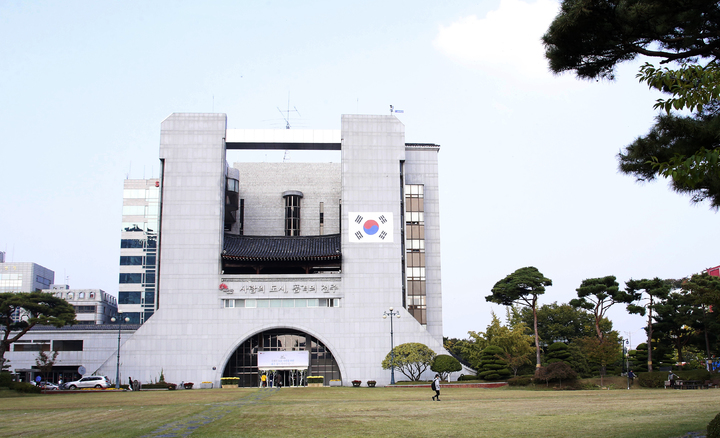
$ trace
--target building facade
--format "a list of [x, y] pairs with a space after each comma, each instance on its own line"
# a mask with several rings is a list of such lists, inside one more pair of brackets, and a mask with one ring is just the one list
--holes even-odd
[[32, 262], [0, 262], [0, 292], [34, 292], [49, 288], [54, 282], [54, 271], [51, 270]]
[[159, 179], [126, 179], [124, 183], [121, 234], [118, 300], [119, 309], [135, 324], [142, 324], [154, 314], [158, 304], [156, 283], [157, 275], [157, 246], [159, 226], [159, 200], [160, 184]]
[[[393, 319], [394, 345], [417, 341], [442, 354], [442, 325], [437, 144], [406, 144], [403, 124], [393, 116], [342, 115], [340, 130], [228, 130], [225, 114], [173, 114], [162, 123], [160, 153], [162, 175], [159, 182], [160, 228], [157, 247], [157, 311], [122, 346], [121, 375], [149, 381], [162, 369], [170, 381], [209, 381], [219, 384], [221, 376], [240, 376], [242, 386], [257, 386], [260, 374], [270, 372], [287, 384], [299, 384], [306, 375], [322, 375], [328, 380], [376, 380], [380, 385], [390, 381], [390, 370], [383, 370], [380, 364], [391, 348], [391, 323], [382, 316], [392, 307], [400, 316]], [[312, 149], [341, 151], [341, 164], [238, 164], [231, 167], [226, 161], [226, 149]], [[291, 350], [308, 359], [305, 363], [260, 362], [259, 353], [274, 352], [278, 359]], [[95, 373], [111, 375], [115, 367], [115, 358], [109, 358]], [[123, 233], [150, 232], [142, 227], [129, 222]]]
[[100, 289], [70, 289], [68, 285], [60, 284], [54, 284], [48, 289], [41, 290], [43, 292], [52, 294], [57, 297], [65, 300], [74, 307], [76, 314], [77, 325], [112, 324], [111, 318], [117, 315], [118, 310], [117, 303], [117, 299], [113, 296]]

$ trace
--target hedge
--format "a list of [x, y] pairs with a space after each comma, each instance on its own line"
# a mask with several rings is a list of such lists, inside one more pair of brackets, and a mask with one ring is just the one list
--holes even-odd
[[708, 424], [707, 429], [707, 438], [720, 438], [720, 413], [718, 413], [712, 421]]

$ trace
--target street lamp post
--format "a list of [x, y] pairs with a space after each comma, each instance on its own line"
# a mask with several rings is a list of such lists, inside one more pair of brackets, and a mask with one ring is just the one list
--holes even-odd
[[385, 311], [383, 314], [383, 319], [385, 319], [390, 315], [391, 329], [391, 381], [390, 383], [394, 385], [395, 384], [394, 371], [394, 343], [393, 320], [393, 316], [400, 318], [400, 311], [393, 311], [393, 307], [389, 307], [389, 311]]
[[118, 345], [117, 352], [116, 375], [116, 381], [115, 388], [119, 390], [119, 371], [120, 353], [121, 331], [122, 323], [124, 319], [125, 323], [130, 321], [129, 317], [121, 318], [122, 311], [118, 309], [118, 317], [112, 317], [111, 320], [113, 322], [118, 322]]

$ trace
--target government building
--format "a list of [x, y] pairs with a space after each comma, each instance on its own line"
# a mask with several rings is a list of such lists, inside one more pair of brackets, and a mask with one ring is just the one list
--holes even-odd
[[[263, 373], [286, 385], [303, 385], [307, 376], [323, 376], [326, 386], [332, 380], [349, 386], [352, 380], [376, 380], [378, 385], [390, 384], [391, 372], [380, 365], [392, 346], [410, 342], [424, 343], [438, 354], [447, 354], [442, 345], [442, 307], [437, 144], [405, 142], [404, 125], [394, 116], [342, 115], [339, 130], [260, 130], [228, 129], [225, 114], [173, 114], [161, 123], [160, 154], [161, 178], [125, 188], [119, 305], [135, 316], [129, 322], [134, 331], [123, 333], [120, 355], [120, 380], [155, 381], [162, 371], [167, 381], [211, 382], [217, 387], [222, 377], [239, 377], [241, 386], [258, 386]], [[306, 150], [339, 151], [341, 163], [228, 163], [228, 150]], [[89, 374], [116, 376], [116, 351], [97, 363], [83, 363]]]

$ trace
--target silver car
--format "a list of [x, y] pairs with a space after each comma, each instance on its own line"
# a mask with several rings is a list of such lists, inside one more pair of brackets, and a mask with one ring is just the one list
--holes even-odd
[[107, 388], [110, 386], [110, 382], [107, 376], [88, 376], [80, 379], [80, 380], [69, 382], [66, 385], [68, 389], [72, 390], [80, 388]]

